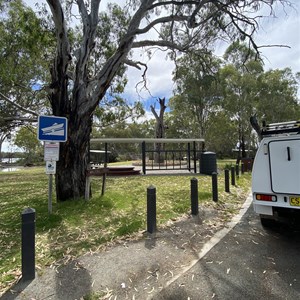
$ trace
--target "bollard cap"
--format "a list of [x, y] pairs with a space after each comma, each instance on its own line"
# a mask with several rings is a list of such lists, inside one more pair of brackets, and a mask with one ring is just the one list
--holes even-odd
[[35, 213], [35, 209], [29, 207], [27, 208], [22, 211], [22, 215], [25, 214]]
[[156, 189], [156, 187], [152, 185], [151, 185], [146, 189]]
[[27, 208], [25, 209], [24, 209], [21, 215], [22, 217], [22, 223], [24, 224], [28, 223], [32, 223], [35, 222], [35, 209], [31, 208]]

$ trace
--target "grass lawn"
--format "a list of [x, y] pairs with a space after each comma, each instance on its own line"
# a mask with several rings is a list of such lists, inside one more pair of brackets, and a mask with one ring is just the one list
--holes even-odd
[[[20, 252], [21, 244], [21, 213], [25, 208], [30, 207], [36, 209], [36, 265], [37, 271], [41, 272], [45, 266], [54, 265], [89, 251], [96, 251], [104, 247], [106, 243], [111, 242], [121, 237], [133, 234], [146, 229], [146, 192], [148, 186], [155, 185], [157, 192], [157, 221], [158, 227], [162, 227], [169, 219], [175, 219], [190, 211], [190, 180], [195, 175], [181, 176], [143, 176], [107, 178], [105, 195], [100, 198], [101, 186], [101, 178], [93, 178], [92, 184], [93, 198], [88, 202], [81, 200], [58, 203], [53, 202], [53, 213], [48, 215], [48, 178], [44, 171], [44, 167], [31, 168], [10, 172], [0, 172], [0, 294], [21, 276], [21, 256]], [[231, 188], [230, 194], [224, 192], [224, 171], [219, 176], [219, 203], [213, 203], [211, 193], [211, 177], [197, 175], [199, 187], [199, 201], [201, 205], [211, 206], [221, 211], [224, 222], [230, 219], [232, 213], [236, 212], [249, 192], [250, 182], [250, 174], [245, 174], [237, 180], [237, 185]]]

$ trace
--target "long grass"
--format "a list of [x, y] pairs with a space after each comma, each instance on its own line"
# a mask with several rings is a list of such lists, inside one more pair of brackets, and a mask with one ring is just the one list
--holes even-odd
[[[79, 200], [53, 203], [53, 213], [49, 216], [48, 209], [48, 178], [44, 172], [44, 168], [32, 168], [11, 172], [0, 172], [0, 294], [20, 276], [21, 262], [21, 213], [25, 208], [30, 207], [36, 209], [36, 266], [38, 271], [42, 271], [45, 266], [54, 265], [63, 260], [67, 260], [89, 251], [97, 251], [106, 245], [121, 237], [133, 234], [146, 229], [146, 189], [151, 185], [156, 186], [157, 196], [157, 220], [158, 226], [162, 226], [169, 220], [190, 212], [190, 179], [196, 176], [143, 176], [107, 178], [105, 195], [101, 197], [101, 178], [93, 178], [92, 183], [93, 196], [90, 201]], [[225, 222], [244, 200], [246, 195], [249, 191], [250, 175], [243, 175], [237, 181], [237, 187], [231, 187], [231, 194], [224, 192], [224, 179], [221, 173], [219, 179], [219, 204], [212, 203], [211, 190], [211, 176], [197, 176], [199, 184], [199, 201], [201, 205], [214, 205], [222, 210]]]

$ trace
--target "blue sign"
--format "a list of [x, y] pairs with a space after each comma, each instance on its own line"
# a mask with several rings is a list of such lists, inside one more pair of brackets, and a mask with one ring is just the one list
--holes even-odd
[[39, 116], [38, 119], [38, 139], [41, 141], [64, 142], [67, 140], [67, 119], [63, 117], [49, 116]]

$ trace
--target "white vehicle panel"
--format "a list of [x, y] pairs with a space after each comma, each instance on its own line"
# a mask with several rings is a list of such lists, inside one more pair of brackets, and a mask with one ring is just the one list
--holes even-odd
[[271, 170], [271, 187], [273, 192], [275, 193], [296, 194], [300, 194], [300, 140], [296, 139], [292, 139], [288, 140], [274, 140], [269, 142], [270, 172]]

